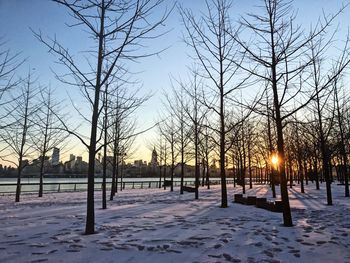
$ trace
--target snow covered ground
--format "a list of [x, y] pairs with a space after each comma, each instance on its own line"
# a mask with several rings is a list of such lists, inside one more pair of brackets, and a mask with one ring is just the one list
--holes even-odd
[[[96, 234], [87, 236], [83, 234], [85, 223], [86, 193], [55, 193], [39, 198], [34, 195], [23, 195], [20, 203], [15, 204], [13, 195], [0, 195], [0, 262], [178, 262], [335, 262], [350, 262], [350, 198], [344, 198], [344, 187], [333, 184], [334, 206], [326, 206], [325, 187], [324, 183], [318, 192], [313, 184], [308, 184], [305, 194], [301, 194], [298, 185], [290, 191], [290, 195], [294, 227], [288, 228], [282, 226], [282, 214], [275, 213], [249, 206], [232, 203], [234, 193], [241, 193], [241, 189], [229, 187], [230, 207], [225, 209], [220, 208], [220, 187], [215, 185], [211, 190], [200, 189], [200, 200], [194, 200], [194, 193], [179, 194], [177, 187], [173, 193], [159, 189], [128, 190], [118, 193], [114, 201], [108, 202], [108, 210], [101, 210], [101, 193], [96, 191]], [[270, 197], [271, 193], [267, 186], [257, 185], [246, 193]]]

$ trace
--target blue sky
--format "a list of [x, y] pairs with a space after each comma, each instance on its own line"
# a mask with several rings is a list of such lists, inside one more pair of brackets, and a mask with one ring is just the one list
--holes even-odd
[[[41, 84], [53, 86], [57, 91], [56, 96], [69, 106], [68, 93], [76, 104], [83, 103], [78, 91], [74, 88], [63, 85], [55, 80], [50, 68], [56, 71], [63, 70], [55, 62], [55, 57], [48, 53], [46, 47], [33, 37], [30, 27], [35, 31], [41, 30], [44, 36], [55, 37], [73, 52], [84, 50], [88, 45], [84, 35], [79, 28], [66, 28], [65, 23], [71, 21], [66, 9], [48, 0], [0, 0], [0, 35], [7, 41], [7, 45], [14, 52], [21, 52], [21, 56], [27, 59], [26, 65], [22, 66], [18, 73], [23, 76], [28, 72], [28, 67], [35, 68], [35, 72]], [[137, 78], [143, 82], [143, 89], [145, 93], [152, 91], [154, 95], [141, 109], [138, 114], [139, 125], [140, 129], [151, 126], [161, 110], [161, 91], [169, 89], [170, 85], [169, 78], [170, 74], [176, 77], [186, 75], [186, 66], [192, 64], [187, 55], [191, 52], [181, 40], [182, 28], [179, 14], [175, 9], [166, 24], [166, 29], [172, 29], [166, 36], [149, 42], [151, 49], [158, 50], [170, 47], [158, 56], [140, 60], [138, 64], [130, 64], [131, 71], [138, 72]], [[343, 1], [337, 0], [297, 0], [293, 2], [298, 11], [299, 21], [308, 24], [316, 21], [323, 9], [328, 13], [339, 7]], [[259, 0], [234, 0], [231, 19], [235, 20], [244, 13], [253, 11], [255, 6], [259, 4]], [[146, 144], [152, 139], [155, 133], [151, 131], [138, 138], [137, 143], [142, 150], [135, 158], [142, 158], [149, 161], [150, 153]], [[180, 0], [178, 2], [191, 9], [197, 14], [205, 8], [205, 0]], [[349, 15], [344, 14], [339, 21], [340, 29], [345, 30], [349, 25]], [[85, 150], [82, 146], [77, 146], [72, 152], [78, 155], [84, 154]], [[169, 0], [166, 2], [170, 5], [175, 1]]]

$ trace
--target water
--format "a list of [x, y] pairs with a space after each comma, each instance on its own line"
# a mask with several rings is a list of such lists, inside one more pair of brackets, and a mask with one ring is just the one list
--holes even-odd
[[[87, 183], [87, 178], [44, 178], [44, 183], [70, 183], [74, 182], [79, 183]], [[159, 181], [159, 178], [153, 177], [146, 177], [142, 178], [123, 178], [123, 182], [130, 182], [149, 181], [155, 181], [153, 182]], [[17, 183], [17, 178], [0, 178], [0, 184], [8, 184]], [[22, 178], [20, 182], [24, 184], [29, 183], [34, 183], [38, 184], [40, 180], [39, 178]], [[102, 178], [95, 178], [95, 182], [98, 183], [102, 183]], [[111, 178], [107, 178], [106, 182], [110, 183], [112, 180]], [[176, 180], [180, 181], [180, 178], [174, 178], [175, 182]], [[120, 181], [120, 178], [117, 179]]]
[[[44, 178], [44, 183], [43, 188], [44, 192], [76, 191], [82, 191], [86, 190], [87, 186], [87, 178]], [[122, 185], [125, 189], [136, 188], [154, 188], [159, 187], [159, 178], [153, 177], [146, 177], [142, 178], [123, 178], [123, 185], [120, 184], [120, 177], [118, 180], [118, 190]], [[39, 178], [21, 178], [21, 192], [39, 192]], [[0, 178], [0, 193], [15, 193], [16, 189], [17, 178]], [[97, 190], [101, 189], [102, 178], [95, 178], [95, 189]], [[193, 184], [195, 178], [185, 178], [185, 184]], [[174, 186], [180, 186], [180, 178], [174, 178]], [[107, 189], [111, 189], [111, 178], [107, 178]], [[211, 181], [218, 179], [219, 178], [212, 178]], [[168, 181], [171, 178], [167, 178]], [[163, 184], [163, 177], [162, 182]], [[5, 185], [10, 184], [12, 185]]]

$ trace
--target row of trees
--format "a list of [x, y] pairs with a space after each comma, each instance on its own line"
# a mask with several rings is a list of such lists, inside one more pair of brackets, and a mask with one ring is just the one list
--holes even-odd
[[[49, 153], [56, 147], [62, 144], [66, 137], [62, 131], [57, 116], [61, 115], [61, 111], [60, 104], [54, 100], [52, 88], [45, 86], [40, 86], [37, 81], [33, 76], [33, 71], [29, 69], [27, 77], [21, 78], [15, 75], [17, 69], [22, 65], [24, 61], [20, 60], [18, 54], [11, 54], [10, 50], [4, 48], [5, 44], [0, 46], [3, 49], [0, 56], [1, 64], [1, 73], [0, 77], [1, 87], [1, 128], [0, 132], [1, 150], [1, 159], [11, 164], [16, 167], [17, 173], [16, 202], [20, 200], [21, 173], [28, 163], [28, 158], [38, 158], [40, 174], [39, 195], [41, 197], [43, 193], [43, 179], [44, 171]], [[53, 113], [56, 112], [56, 116]]]
[[[78, 87], [82, 92], [92, 112], [91, 118], [85, 118], [90, 128], [90, 133], [87, 139], [77, 133], [71, 131], [67, 125], [66, 130], [79, 139], [86, 147], [89, 155], [88, 162], [87, 212], [85, 234], [91, 234], [95, 232], [94, 186], [95, 164], [96, 155], [102, 148], [104, 153], [103, 186], [103, 208], [106, 208], [106, 168], [107, 146], [112, 147], [113, 157], [113, 181], [117, 183], [118, 163], [118, 158], [124, 155], [126, 148], [135, 135], [135, 124], [131, 121], [126, 121], [128, 116], [147, 99], [149, 95], [138, 97], [134, 91], [124, 90], [125, 86], [135, 86], [136, 84], [130, 77], [129, 64], [141, 58], [156, 54], [159, 51], [147, 51], [144, 46], [148, 39], [156, 38], [164, 33], [159, 33], [158, 28], [162, 26], [170, 12], [165, 10], [160, 18], [155, 17], [153, 12], [162, 6], [165, 0], [126, 0], [120, 1], [112, 0], [72, 1], [64, 0], [53, 0], [67, 9], [76, 21], [73, 26], [81, 27], [92, 41], [95, 48], [85, 52], [84, 57], [86, 62], [76, 61], [73, 55], [55, 39], [45, 39], [41, 33], [35, 33], [38, 39], [49, 48], [49, 51], [58, 57], [60, 62], [67, 68], [68, 73], [57, 77], [63, 82]], [[115, 184], [113, 183], [111, 199], [117, 190]], [[107, 131], [115, 128], [111, 133]]]
[[[15, 71], [21, 63], [13, 64], [17, 56], [9, 57], [8, 52], [1, 53], [3, 62], [1, 80], [6, 85], [3, 89], [3, 94], [12, 88], [14, 90], [7, 96], [12, 98], [11, 104], [6, 104], [3, 115], [6, 120], [6, 130], [2, 126], [1, 135], [3, 147], [3, 160], [13, 162], [18, 168], [18, 175], [16, 197], [16, 201], [20, 200], [21, 173], [23, 169], [23, 158], [39, 153], [35, 147], [40, 145], [40, 157], [43, 161], [49, 150], [58, 145], [57, 138], [63, 139], [61, 135], [50, 136], [56, 132], [64, 133], [75, 137], [86, 147], [89, 154], [88, 167], [88, 180], [86, 234], [94, 233], [95, 218], [94, 213], [94, 176], [96, 156], [98, 152], [103, 152], [103, 202], [102, 207], [106, 208], [106, 172], [107, 161], [112, 162], [113, 172], [113, 186], [111, 191], [110, 200], [115, 195], [118, 177], [120, 159], [130, 150], [132, 142], [137, 134], [135, 120], [132, 115], [138, 107], [148, 99], [149, 95], [139, 95], [141, 85], [133, 79], [128, 67], [129, 63], [159, 52], [145, 51], [143, 43], [164, 33], [155, 33], [157, 28], [162, 26], [169, 13], [166, 8], [161, 18], [154, 18], [153, 11], [161, 6], [164, 0], [116, 1], [112, 0], [78, 1], [54, 0], [58, 4], [65, 7], [76, 21], [72, 27], [80, 27], [86, 32], [86, 36], [92, 41], [95, 48], [84, 53], [85, 61], [76, 58], [77, 54], [73, 54], [56, 39], [44, 37], [41, 32], [32, 31], [36, 38], [48, 48], [49, 52], [57, 56], [59, 63], [66, 67], [67, 73], [55, 77], [65, 85], [71, 85], [79, 88], [82, 97], [86, 99], [84, 106], [91, 109], [92, 114], [91, 118], [86, 117], [86, 108], [72, 104], [83, 121], [77, 125], [73, 125], [65, 120], [59, 112], [56, 103], [52, 100], [53, 96], [52, 91], [37, 87], [30, 71], [26, 79], [15, 82], [11, 81]], [[89, 136], [77, 128], [82, 125], [90, 127]], [[38, 95], [44, 99], [39, 105], [35, 101]], [[108, 160], [107, 156], [110, 152], [113, 156], [112, 160]], [[6, 155], [15, 157], [15, 161], [8, 159]], [[40, 127], [41, 131], [35, 132], [36, 127]], [[42, 183], [39, 192], [42, 196]]]
[[[176, 163], [180, 161], [182, 183], [184, 174], [184, 164], [192, 159], [195, 165], [196, 190], [195, 197], [199, 197], [200, 163], [204, 164], [208, 183], [209, 159], [213, 156], [219, 160], [221, 181], [221, 207], [228, 207], [226, 179], [231, 164], [245, 190], [245, 183], [241, 181], [247, 174], [251, 180], [254, 166], [271, 170], [270, 158], [274, 153], [278, 158], [277, 176], [270, 177], [274, 196], [275, 178], [280, 183], [283, 206], [284, 226], [292, 226], [287, 187], [288, 179], [292, 182], [296, 171], [298, 180], [303, 183], [305, 178], [311, 179], [310, 172], [314, 171], [317, 180], [324, 179], [327, 185], [327, 202], [332, 205], [330, 165], [342, 164], [341, 172], [348, 196], [347, 161], [349, 127], [348, 122], [348, 102], [345, 96], [340, 96], [345, 73], [350, 62], [348, 48], [348, 36], [344, 41], [341, 48], [331, 59], [326, 56], [336, 42], [336, 32], [332, 31], [332, 25], [347, 6], [343, 6], [335, 15], [323, 16], [308, 32], [297, 24], [292, 1], [278, 0], [262, 0], [260, 10], [243, 17], [236, 23], [230, 18], [232, 2], [228, 0], [208, 0], [206, 13], [197, 18], [191, 10], [178, 6], [184, 27], [184, 41], [192, 52], [193, 65], [189, 70], [188, 79], [172, 79], [172, 90], [165, 92], [165, 109], [159, 126], [160, 138], [158, 145], [162, 163], [166, 163], [170, 155], [172, 180]], [[41, 32], [33, 32], [37, 37], [68, 71], [56, 77], [64, 83], [79, 88], [91, 113], [90, 117], [76, 107], [78, 112], [89, 128], [89, 135], [81, 134], [64, 120], [46, 99], [47, 112], [61, 125], [45, 129], [63, 131], [74, 136], [85, 146], [89, 154], [86, 228], [84, 233], [91, 234], [95, 232], [94, 199], [94, 178], [96, 154], [103, 151], [103, 208], [106, 208], [106, 168], [108, 151], [113, 154], [113, 164], [111, 200], [117, 190], [119, 158], [123, 157], [136, 135], [135, 124], [130, 117], [139, 106], [148, 99], [149, 95], [138, 96], [140, 86], [133, 79], [129, 68], [132, 62], [160, 52], [144, 48], [146, 41], [161, 36], [165, 31], [160, 31], [171, 10], [165, 9], [160, 17], [153, 15], [164, 5], [164, 0], [97, 0], [85, 1], [53, 0], [58, 4], [65, 7], [75, 20], [73, 26], [81, 27], [92, 42], [93, 47], [84, 53], [84, 57], [79, 59], [57, 40], [44, 37]], [[39, 110], [30, 106], [31, 73], [23, 84], [28, 90], [20, 108], [25, 110], [22, 116]], [[15, 131], [16, 136], [22, 136], [19, 152], [24, 153], [29, 121], [23, 118], [21, 131]], [[20, 188], [20, 172], [18, 178]], [[318, 177], [321, 170], [322, 177]]]
[[[161, 133], [170, 146], [171, 156], [176, 156], [172, 150], [178, 148], [178, 153], [182, 156], [186, 146], [196, 168], [196, 199], [198, 195], [199, 178], [198, 163], [200, 159], [207, 160], [205, 151], [210, 152], [219, 159], [221, 180], [221, 207], [227, 207], [226, 171], [231, 157], [234, 170], [238, 170], [242, 179], [247, 172], [252, 177], [252, 163], [259, 167], [264, 166], [269, 170], [271, 155], [276, 155], [278, 159], [277, 176], [281, 189], [284, 225], [292, 227], [292, 221], [287, 188], [288, 179], [292, 182], [296, 171], [300, 182], [314, 170], [318, 184], [318, 173], [322, 170], [322, 177], [327, 187], [327, 204], [332, 205], [331, 184], [331, 165], [339, 165], [345, 184], [345, 195], [349, 196], [348, 176], [346, 171], [348, 142], [347, 135], [349, 131], [346, 124], [348, 105], [347, 97], [339, 97], [350, 60], [348, 48], [349, 35], [341, 42], [336, 41], [337, 32], [332, 29], [336, 19], [347, 6], [342, 6], [337, 13], [329, 16], [325, 15], [307, 32], [296, 22], [296, 17], [291, 1], [277, 0], [263, 0], [259, 12], [242, 17], [238, 23], [230, 20], [232, 2], [223, 0], [206, 1], [207, 12], [198, 18], [191, 11], [180, 6], [179, 10], [185, 30], [185, 41], [192, 50], [194, 67], [190, 68], [189, 81], [178, 80], [171, 99], [167, 94], [166, 100], [170, 106], [167, 110], [166, 119], [168, 123], [160, 127]], [[190, 134], [191, 144], [183, 144], [181, 134]], [[338, 48], [335, 56], [328, 57], [329, 52], [334, 52], [334, 45], [341, 44], [342, 48]], [[173, 127], [178, 127], [177, 141], [172, 135]], [[273, 175], [271, 179], [273, 195], [275, 195]], [[199, 147], [206, 149], [199, 157]], [[212, 147], [203, 146], [210, 140]], [[245, 39], [245, 35], [254, 36]], [[246, 186], [243, 182], [243, 193]]]

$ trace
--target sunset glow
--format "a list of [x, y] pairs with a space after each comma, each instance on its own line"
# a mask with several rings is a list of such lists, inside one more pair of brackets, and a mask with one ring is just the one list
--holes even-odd
[[276, 168], [279, 162], [278, 156], [277, 155], [273, 155], [271, 158], [271, 162]]

